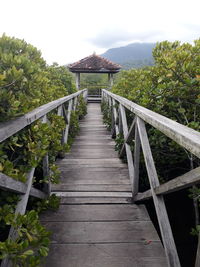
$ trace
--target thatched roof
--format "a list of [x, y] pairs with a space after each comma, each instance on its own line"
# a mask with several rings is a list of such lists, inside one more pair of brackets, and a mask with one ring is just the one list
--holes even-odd
[[98, 55], [94, 54], [82, 59], [77, 62], [73, 63], [68, 66], [70, 71], [72, 72], [89, 73], [115, 73], [120, 71], [121, 66], [106, 59]]

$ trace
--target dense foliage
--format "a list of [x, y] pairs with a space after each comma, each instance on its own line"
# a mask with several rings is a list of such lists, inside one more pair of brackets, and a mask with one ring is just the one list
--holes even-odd
[[[73, 78], [66, 68], [55, 64], [48, 66], [37, 49], [23, 40], [8, 37], [3, 35], [0, 40], [0, 121], [4, 122], [26, 113], [37, 107], [54, 100], [72, 93], [76, 91]], [[59, 174], [55, 162], [58, 155], [69, 149], [69, 145], [63, 145], [61, 139], [65, 126], [65, 122], [63, 117], [57, 115], [55, 110], [47, 114], [47, 123], [43, 123], [39, 120], [8, 139], [0, 144], [0, 172], [26, 183], [26, 174], [32, 167], [36, 168], [34, 178], [34, 185], [38, 188], [42, 189], [47, 181], [47, 177], [44, 177], [42, 169], [42, 160], [48, 152], [50, 166], [51, 182], [57, 183]], [[15, 266], [40, 266], [40, 259], [48, 255], [49, 234], [39, 221], [38, 212], [49, 206], [56, 208], [58, 205], [58, 199], [52, 196], [47, 200], [37, 203], [35, 211], [32, 210], [36, 205], [29, 201], [29, 211], [24, 215], [14, 214], [16, 204], [18, 200], [18, 196], [13, 193], [6, 193], [0, 190], [0, 202], [1, 206], [0, 213], [0, 241], [0, 260], [7, 257], [10, 258]], [[71, 126], [69, 132], [69, 138], [71, 143], [78, 130], [78, 119], [85, 115], [86, 109], [84, 100], [80, 96], [77, 111], [72, 111]], [[10, 226], [17, 230], [18, 236], [14, 241], [6, 240], [8, 231]]]
[[[200, 39], [191, 44], [183, 44], [176, 42], [171, 43], [166, 41], [158, 44], [153, 52], [155, 62], [155, 66], [142, 69], [134, 69], [122, 72], [116, 84], [113, 89], [114, 93], [121, 95], [138, 104], [150, 109], [198, 131], [200, 130], [200, 46]], [[161, 180], [168, 180], [200, 164], [199, 160], [155, 129], [148, 127], [148, 131], [151, 145], [158, 172]]]

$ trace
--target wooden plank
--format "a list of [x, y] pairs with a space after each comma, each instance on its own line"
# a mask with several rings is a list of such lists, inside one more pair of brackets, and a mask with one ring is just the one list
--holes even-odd
[[61, 204], [71, 205], [78, 204], [82, 205], [85, 204], [125, 204], [132, 203], [132, 198], [122, 197], [61, 197]]
[[68, 222], [73, 221], [91, 221], [89, 222], [96, 221], [150, 221], [147, 211], [143, 205], [137, 206], [139, 205], [121, 204], [122, 205], [116, 204], [109, 204], [105, 205], [61, 205], [57, 211], [44, 211], [40, 217], [41, 221], [61, 222], [66, 221]]
[[146, 131], [144, 123], [139, 117], [137, 121], [138, 130], [140, 137], [143, 153], [150, 184], [152, 192], [153, 199], [155, 207], [159, 225], [165, 250], [169, 266], [174, 267], [179, 267], [181, 266], [179, 260], [174, 240], [165, 205], [164, 200], [162, 196], [156, 196], [155, 191], [154, 193], [154, 188], [159, 186], [159, 181], [156, 170], [151, 151]]
[[84, 149], [77, 151], [73, 151], [70, 153], [65, 154], [65, 158], [68, 159], [68, 158], [75, 159], [83, 159], [83, 158], [87, 159], [91, 159], [91, 158], [95, 159], [99, 158], [99, 159], [107, 157], [118, 158], [118, 156], [117, 152], [112, 149], [113, 150], [109, 150], [103, 151], [102, 150], [98, 151], [94, 150], [93, 152], [86, 150], [82, 150]]
[[58, 196], [59, 197], [123, 197], [127, 198], [132, 196], [132, 194], [127, 192], [99, 192], [95, 191], [87, 192], [67, 192], [55, 191], [51, 193], [54, 194]]
[[[158, 242], [152, 242], [148, 245], [144, 242], [139, 242], [137, 243], [132, 243], [92, 244], [51, 244], [49, 256], [47, 258], [45, 266], [48, 267], [95, 267], [149, 267], [167, 267], [166, 259], [163, 254], [163, 250], [162, 245]], [[62, 255], [62, 257], [60, 256], [58, 262], [58, 255]]]
[[[115, 168], [88, 168], [90, 169], [84, 168], [72, 169], [68, 170], [60, 168], [59, 169], [61, 172], [61, 183], [64, 184], [70, 183], [79, 184], [126, 184], [130, 184], [130, 180], [128, 175], [127, 168], [123, 169], [117, 168], [115, 171]], [[57, 185], [53, 185], [54, 188]]]
[[95, 184], [87, 184], [89, 185], [81, 184], [74, 184], [76, 185], [70, 184], [57, 184], [59, 185], [55, 185], [52, 189], [52, 192], [57, 191], [64, 192], [62, 191], [68, 192], [72, 191], [73, 192], [93, 192], [91, 191], [98, 192], [131, 192], [131, 188], [130, 184], [126, 185], [122, 184], [115, 185], [117, 184], [99, 184], [101, 185]]
[[111, 140], [76, 140], [76, 142], [72, 145], [85, 145], [89, 146], [90, 145], [98, 145], [113, 146], [113, 148], [114, 150], [115, 142]]
[[64, 103], [77, 96], [83, 93], [85, 91], [83, 90], [70, 95], [56, 100], [39, 107], [28, 113], [16, 119], [11, 120], [11, 121], [0, 123], [0, 142], [4, 141], [5, 140], [19, 131], [32, 123], [48, 113]]
[[[118, 158], [106, 158], [102, 159], [63, 159], [58, 162], [59, 166], [64, 166], [76, 164], [77, 165], [89, 165], [100, 164], [104, 165], [103, 167], [107, 165], [105, 164], [122, 164], [122, 161]], [[124, 166], [125, 165], [124, 162], [122, 166]]]
[[101, 243], [136, 242], [148, 242], [149, 240], [158, 242], [160, 241], [156, 232], [151, 222], [149, 221], [118, 221], [110, 222], [104, 222], [43, 222], [47, 229], [53, 233], [51, 239], [53, 243], [71, 243], [75, 244], [86, 243]]
[[180, 145], [185, 148], [193, 154], [200, 158], [200, 133], [190, 128], [176, 122], [170, 119], [152, 111], [147, 109], [132, 102], [122, 97], [105, 90], [104, 92], [108, 95], [113, 97], [116, 101], [120, 102], [122, 105], [142, 119], [157, 129], [176, 142]]

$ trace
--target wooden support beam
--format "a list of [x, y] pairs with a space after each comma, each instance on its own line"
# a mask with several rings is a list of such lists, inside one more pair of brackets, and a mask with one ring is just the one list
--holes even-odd
[[132, 140], [134, 136], [134, 129], [136, 120], [135, 117], [128, 132], [127, 136], [125, 138], [124, 143], [121, 150], [119, 156], [120, 154], [120, 158], [122, 158], [124, 156], [125, 152], [125, 146], [126, 142], [127, 144], [131, 144], [130, 143]]
[[[175, 192], [192, 186], [196, 184], [200, 183], [200, 167], [197, 167], [197, 168], [190, 171], [167, 182], [161, 185], [160, 185], [154, 189], [156, 195], [163, 195]], [[136, 196], [135, 201], [143, 201], [148, 199], [152, 197], [151, 190], [147, 190], [146, 192], [140, 193]]]
[[[21, 194], [25, 194], [26, 190], [26, 186], [27, 187], [25, 183], [18, 181], [2, 173], [0, 173], [0, 188], [4, 190], [13, 192]], [[30, 195], [34, 197], [43, 199], [46, 198], [46, 194], [41, 191], [37, 189], [32, 187], [30, 191]]]
[[155, 187], [159, 187], [159, 181], [156, 170], [149, 143], [144, 123], [139, 117], [137, 121], [138, 130], [141, 142], [141, 144], [145, 161], [147, 171], [151, 188], [154, 203], [157, 216], [160, 229], [163, 242], [168, 262], [169, 267], [181, 267], [176, 248], [171, 228], [164, 201], [163, 196], [157, 196], [155, 193]]

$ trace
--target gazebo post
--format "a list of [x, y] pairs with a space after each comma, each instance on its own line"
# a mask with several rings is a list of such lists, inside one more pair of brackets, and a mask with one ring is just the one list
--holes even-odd
[[80, 90], [80, 72], [76, 72], [76, 86], [77, 90]]
[[110, 86], [111, 89], [113, 85], [113, 73], [108, 73], [108, 79]]

